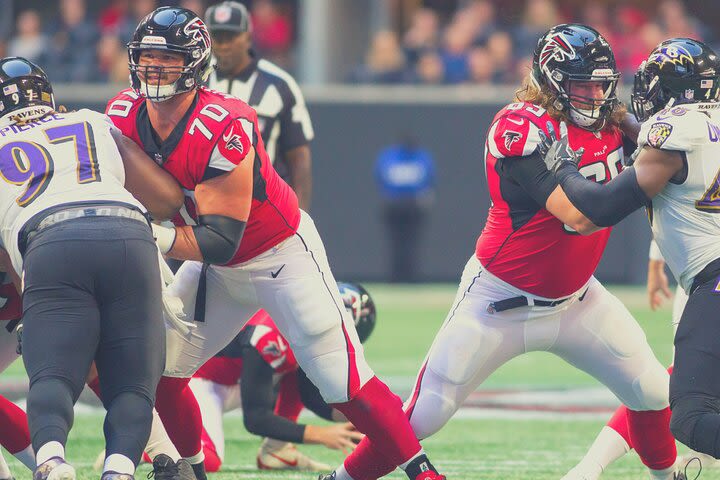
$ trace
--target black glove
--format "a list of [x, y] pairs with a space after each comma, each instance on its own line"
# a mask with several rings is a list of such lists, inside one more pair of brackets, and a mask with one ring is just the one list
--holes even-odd
[[541, 141], [537, 148], [538, 153], [542, 156], [549, 171], [556, 173], [562, 165], [570, 164], [576, 168], [584, 152], [583, 146], [577, 150], [573, 150], [569, 145], [567, 127], [564, 121], [560, 123], [560, 136], [558, 139], [553, 126], [548, 120], [547, 125], [549, 135], [546, 135], [542, 130], [538, 130]]

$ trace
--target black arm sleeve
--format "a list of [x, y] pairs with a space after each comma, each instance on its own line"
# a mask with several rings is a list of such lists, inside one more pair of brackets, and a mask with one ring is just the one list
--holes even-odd
[[273, 370], [254, 348], [246, 348], [243, 354], [243, 370], [240, 384], [244, 424], [246, 429], [253, 434], [296, 443], [303, 443], [305, 425], [295, 423], [274, 413], [275, 399], [273, 387]]
[[325, 402], [320, 393], [318, 388], [308, 379], [305, 373], [302, 369], [297, 370], [298, 382], [298, 386], [300, 393], [301, 400], [305, 407], [313, 412], [321, 418], [332, 421], [332, 414], [333, 408]]
[[498, 173], [508, 176], [523, 188], [537, 204], [544, 208], [548, 198], [558, 184], [554, 175], [548, 171], [542, 157], [536, 151], [526, 157], [510, 157], [501, 159]]
[[578, 171], [576, 166], [565, 164], [559, 168], [556, 174], [559, 183], [574, 206], [596, 225], [600, 227], [606, 227], [614, 225], [634, 211], [649, 204], [650, 200], [643, 191], [638, 183], [635, 169], [631, 167], [625, 169], [617, 177], [603, 185], [594, 182], [583, 177]]

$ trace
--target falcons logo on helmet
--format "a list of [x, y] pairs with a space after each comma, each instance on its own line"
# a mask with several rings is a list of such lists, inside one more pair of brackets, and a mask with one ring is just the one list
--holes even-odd
[[548, 61], [552, 58], [560, 62], [565, 60], [574, 58], [576, 54], [575, 50], [562, 33], [556, 33], [546, 41], [539, 56], [539, 65], [541, 69], [545, 70]]
[[512, 144], [518, 141], [522, 138], [522, 134], [517, 132], [507, 130], [509, 131], [504, 132], [502, 136], [505, 140], [504, 141], [505, 148], [510, 151]]
[[206, 26], [202, 20], [198, 17], [195, 18], [184, 27], [184, 33], [191, 37], [196, 43], [202, 47], [203, 51], [210, 48], [210, 36]]

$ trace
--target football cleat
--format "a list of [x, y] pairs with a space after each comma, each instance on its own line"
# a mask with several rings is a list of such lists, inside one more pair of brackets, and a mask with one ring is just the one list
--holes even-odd
[[194, 464], [190, 464], [186, 461], [184, 461], [190, 465], [196, 479], [197, 480], [208, 480], [207, 475], [205, 469], [204, 461]]
[[52, 457], [35, 468], [33, 475], [33, 480], [75, 480], [76, 476], [75, 469], [63, 459], [59, 457]]
[[[693, 480], [699, 478], [703, 468], [703, 464], [701, 460], [698, 455], [693, 455], [687, 462], [684, 467], [682, 472], [679, 471], [674, 474], [673, 480], [689, 480], [688, 468], [696, 462], [698, 470]], [[689, 453], [687, 456], [691, 456]]]
[[113, 471], [107, 471], [102, 474], [101, 480], [135, 480], [133, 475], [115, 472]]
[[257, 467], [262, 470], [291, 470], [314, 471], [322, 471], [332, 469], [329, 465], [314, 460], [297, 450], [296, 446], [289, 442], [285, 442], [266, 438], [263, 441], [257, 455]]
[[156, 480], [196, 480], [196, 476], [190, 464], [185, 459], [181, 459], [175, 462], [168, 455], [162, 454], [158, 454], [153, 461], [153, 470], [148, 474], [148, 478], [153, 478]]
[[318, 480], [335, 480], [336, 478], [336, 474], [333, 470], [333, 472], [329, 474], [321, 474], [318, 478]]
[[720, 462], [712, 456], [703, 453], [691, 451], [679, 458], [679, 463], [687, 465], [694, 459], [697, 459], [696, 462], [699, 461], [703, 469], [708, 468], [708, 467], [713, 468], [720, 467]]
[[416, 476], [413, 480], [446, 480], [446, 476], [430, 471], [426, 471], [428, 472], [423, 472]]

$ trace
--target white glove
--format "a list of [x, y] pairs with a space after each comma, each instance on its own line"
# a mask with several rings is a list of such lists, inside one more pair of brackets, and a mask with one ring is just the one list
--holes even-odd
[[162, 290], [163, 312], [165, 320], [168, 323], [184, 335], [188, 334], [196, 327], [195, 323], [184, 320], [187, 316], [184, 310], [184, 305], [182, 301], [179, 297], [170, 294], [166, 287], [174, 281], [174, 274], [165, 261], [158, 249], [158, 258], [162, 281]]
[[164, 254], [168, 253], [172, 248], [174, 244], [176, 237], [176, 230], [174, 227], [170, 228], [159, 225], [153, 223], [152, 226], [153, 235], [159, 248], [161, 253]]

